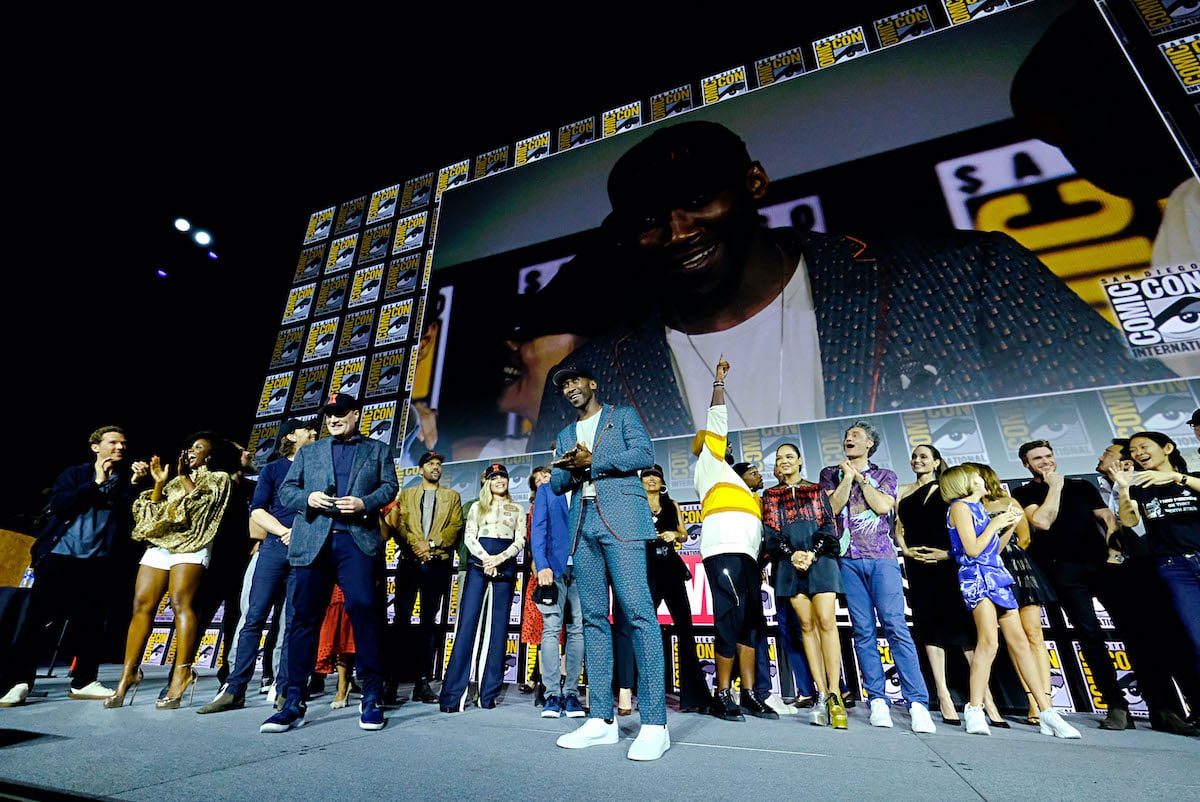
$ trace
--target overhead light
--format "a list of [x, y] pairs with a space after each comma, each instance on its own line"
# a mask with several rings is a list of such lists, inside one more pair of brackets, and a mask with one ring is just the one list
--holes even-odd
[[189, 231], [192, 227], [190, 222], [185, 218], [175, 218], [174, 225], [177, 230], [183, 232]]
[[193, 239], [198, 245], [207, 246], [212, 243], [212, 236], [206, 231], [197, 229], [193, 235]]

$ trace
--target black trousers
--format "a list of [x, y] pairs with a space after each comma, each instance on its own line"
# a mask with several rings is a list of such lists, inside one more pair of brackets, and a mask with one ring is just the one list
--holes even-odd
[[1104, 562], [1088, 563], [1057, 560], [1050, 565], [1050, 575], [1062, 609], [1073, 625], [1086, 661], [1105, 704], [1111, 709], [1128, 710], [1128, 703], [1117, 678], [1114, 666], [1105, 642], [1106, 637], [1095, 611], [1093, 597], [1098, 598], [1108, 611], [1121, 605], [1120, 593], [1129, 591], [1114, 588]]

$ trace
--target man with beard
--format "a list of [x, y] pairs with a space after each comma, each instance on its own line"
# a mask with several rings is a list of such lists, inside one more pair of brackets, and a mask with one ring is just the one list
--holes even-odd
[[421, 482], [402, 490], [398, 497], [398, 504], [390, 509], [385, 517], [399, 548], [396, 582], [395, 612], [387, 658], [389, 673], [384, 685], [384, 702], [396, 704], [399, 667], [398, 633], [409, 629], [408, 619], [419, 592], [421, 601], [420, 620], [417, 628], [416, 641], [409, 653], [417, 678], [413, 691], [413, 699], [424, 703], [437, 703], [438, 697], [430, 686], [429, 677], [432, 670], [437, 617], [450, 584], [453, 557], [457, 550], [464, 525], [461, 497], [456, 490], [440, 487], [444, 455], [428, 450], [418, 460]]
[[639, 699], [642, 726], [627, 755], [630, 760], [649, 761], [660, 758], [671, 746], [666, 721], [664, 665], [660, 626], [647, 580], [646, 543], [657, 537], [649, 505], [638, 472], [655, 464], [653, 445], [634, 409], [600, 403], [596, 395], [597, 383], [588, 370], [569, 366], [557, 370], [550, 378], [576, 414], [578, 421], [563, 428], [556, 438], [550, 488], [558, 495], [569, 494], [569, 528], [574, 544], [573, 557], [584, 624], [585, 657], [591, 692], [589, 716], [582, 726], [556, 740], [559, 747], [577, 749], [619, 742], [619, 728], [613, 716], [613, 641], [609, 620], [609, 587], [632, 625], [635, 657], [640, 680]]
[[[592, 337], [565, 360], [590, 369], [616, 402], [636, 407], [651, 437], [678, 436], [703, 428], [714, 366], [720, 354], [736, 354], [755, 381], [740, 393], [727, 393], [730, 430], [915, 407], [932, 406], [1175, 377], [1156, 360], [1132, 360], [1115, 330], [1028, 251], [1001, 233], [951, 230], [928, 236], [865, 242], [853, 237], [765, 226], [757, 210], [772, 185], [763, 164], [752, 160], [742, 139], [714, 121], [693, 121], [659, 129], [625, 153], [610, 171], [607, 190], [613, 208], [600, 229], [618, 256], [609, 260], [609, 273], [628, 271], [623, 280], [611, 275], [603, 283], [640, 288], [608, 311], [619, 321], [603, 336]], [[547, 384], [531, 441], [543, 442], [570, 420]]]

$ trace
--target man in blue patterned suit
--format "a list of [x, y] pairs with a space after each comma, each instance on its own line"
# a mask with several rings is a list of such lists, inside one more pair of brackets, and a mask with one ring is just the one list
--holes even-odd
[[612, 635], [609, 620], [609, 576], [614, 595], [630, 620], [639, 679], [639, 705], [642, 727], [626, 756], [634, 760], [656, 760], [671, 746], [666, 724], [664, 666], [660, 627], [646, 577], [646, 542], [656, 539], [656, 530], [638, 472], [655, 464], [652, 442], [636, 412], [628, 407], [600, 403], [596, 396], [597, 383], [588, 370], [567, 365], [551, 375], [554, 384], [577, 414], [577, 421], [564, 427], [557, 436], [550, 488], [558, 495], [569, 494], [569, 529], [573, 538], [573, 557], [584, 622], [584, 642], [590, 690], [589, 718], [580, 728], [557, 739], [560, 747], [576, 749], [619, 741], [619, 728], [613, 716], [612, 674], [613, 670]]
[[331, 393], [323, 410], [330, 436], [299, 450], [277, 494], [282, 505], [298, 511], [293, 523], [288, 556], [292, 571], [288, 586], [287, 687], [278, 691], [286, 698], [281, 710], [262, 724], [259, 732], [282, 732], [304, 725], [303, 681], [312, 673], [316, 661], [320, 627], [330, 600], [334, 581], [342, 589], [355, 640], [356, 664], [363, 690], [359, 726], [367, 731], [383, 729], [381, 641], [385, 617], [383, 594], [379, 585], [383, 572], [380, 510], [396, 498], [399, 486], [393, 449], [382, 442], [363, 437], [359, 427], [361, 408], [356, 397], [343, 393]]
[[[563, 360], [590, 369], [616, 403], [635, 406], [652, 438], [690, 434], [704, 426], [714, 365], [720, 354], [735, 354], [753, 380], [740, 394], [727, 393], [730, 431], [802, 421], [1175, 378], [1158, 360], [1133, 360], [1117, 331], [1032, 254], [1003, 233], [962, 230], [868, 241], [788, 227], [769, 228], [758, 213], [772, 182], [737, 135], [713, 121], [693, 121], [658, 129], [623, 155], [611, 170], [607, 187], [613, 210], [600, 228], [607, 285], [641, 288], [605, 309], [617, 321], [606, 334], [592, 337]], [[547, 383], [530, 442], [545, 442], [569, 419]], [[547, 288], [574, 280], [566, 264]]]

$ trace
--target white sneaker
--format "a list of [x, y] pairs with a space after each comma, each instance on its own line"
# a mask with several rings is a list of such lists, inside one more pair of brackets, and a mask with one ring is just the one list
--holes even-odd
[[24, 704], [31, 690], [31, 686], [27, 683], [17, 683], [2, 697], [0, 697], [0, 707], [10, 707]]
[[870, 705], [870, 721], [871, 725], [876, 727], [891, 728], [893, 725], [888, 702], [881, 698], [876, 698], [871, 700]]
[[102, 685], [99, 681], [94, 681], [80, 689], [70, 688], [68, 695], [69, 699], [92, 700], [101, 700], [106, 699], [114, 695], [115, 690]]
[[984, 735], [990, 735], [990, 731], [984, 711], [983, 707], [975, 707], [968, 703], [964, 706], [963, 715], [963, 723], [967, 734]]
[[643, 724], [636, 739], [629, 749], [627, 755], [629, 759], [639, 761], [651, 761], [660, 758], [670, 747], [670, 739], [666, 725], [653, 725]]
[[913, 703], [909, 709], [911, 720], [911, 730], [916, 733], [933, 734], [936, 732], [936, 727], [927, 708], [922, 703]]
[[1055, 709], [1049, 709], [1041, 712], [1039, 716], [1041, 734], [1067, 739], [1077, 739], [1081, 737], [1079, 731], [1065, 721]]
[[272, 705], [276, 702], [277, 696], [277, 686], [273, 683], [270, 687], [267, 693], [267, 699], [268, 703]]
[[798, 712], [797, 708], [787, 704], [779, 695], [772, 693], [764, 700], [767, 707], [780, 715], [796, 715]]
[[619, 740], [619, 728], [615, 720], [608, 722], [600, 718], [588, 718], [584, 724], [572, 732], [560, 736], [556, 742], [559, 747], [571, 749], [580, 749], [603, 744], [616, 744]]

